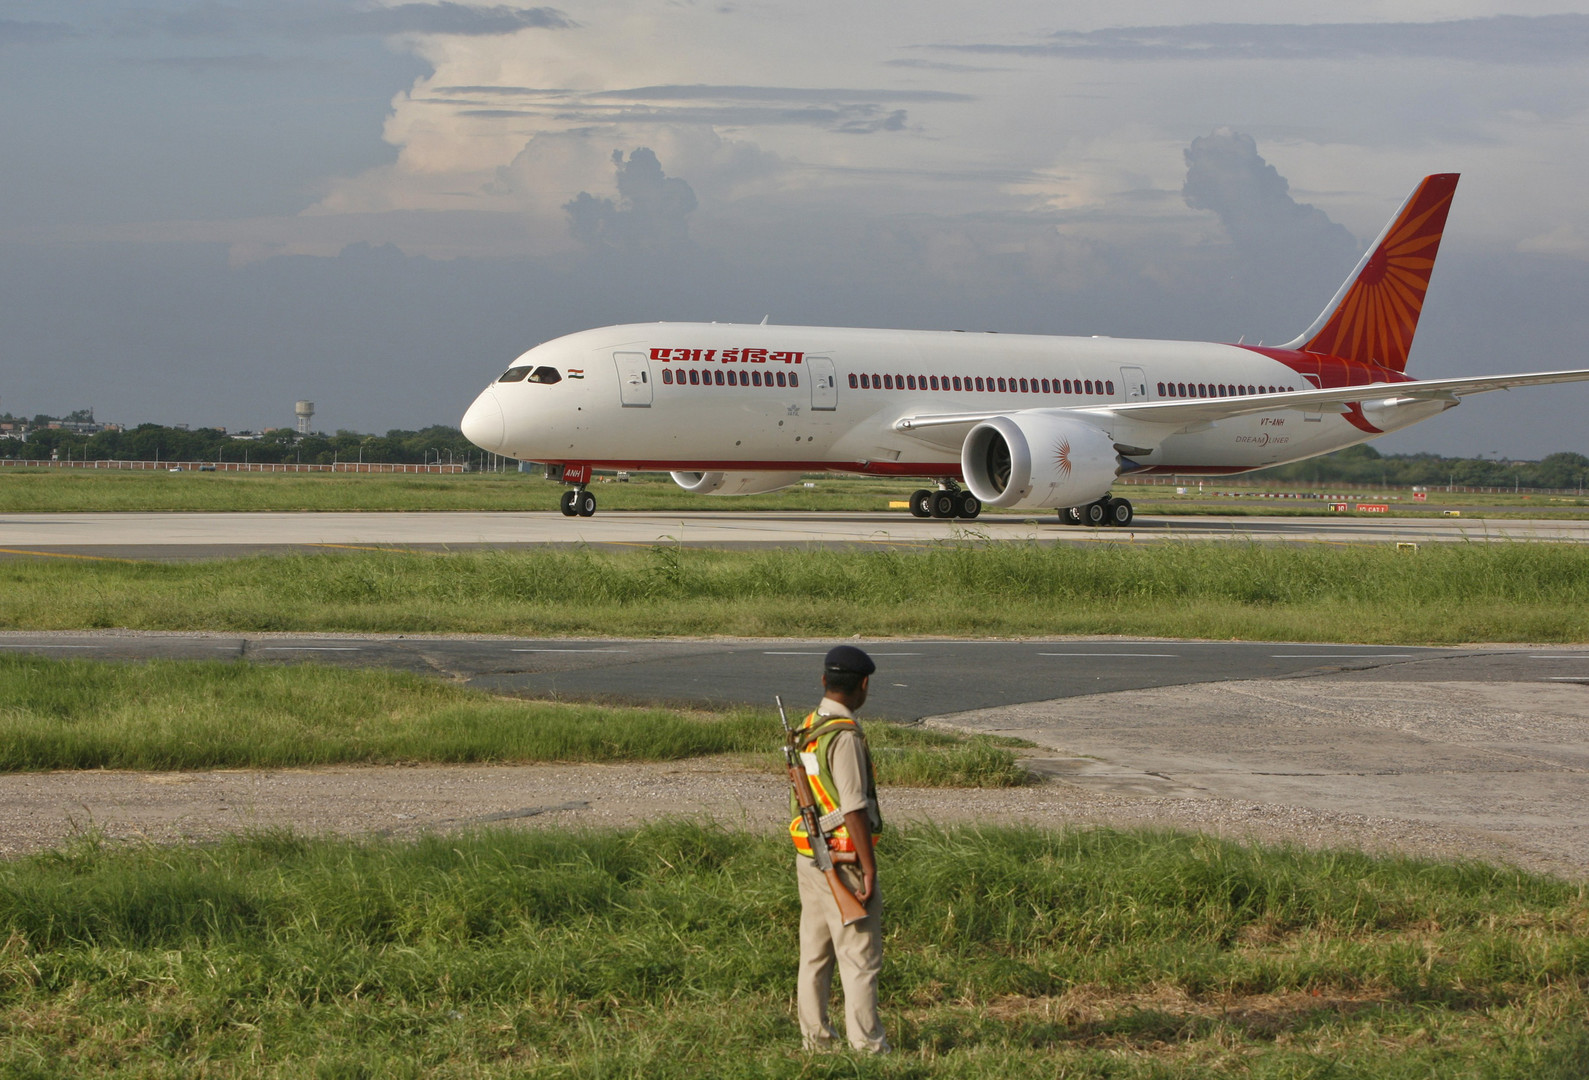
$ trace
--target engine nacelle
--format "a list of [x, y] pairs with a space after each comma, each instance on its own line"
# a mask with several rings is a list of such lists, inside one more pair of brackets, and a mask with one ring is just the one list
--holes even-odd
[[671, 478], [685, 491], [697, 494], [732, 496], [754, 495], [779, 490], [800, 482], [804, 474], [799, 472], [737, 472], [733, 473], [715, 472], [671, 472]]
[[973, 427], [962, 446], [961, 462], [964, 480], [973, 494], [987, 506], [1003, 508], [1057, 508], [1083, 505], [1104, 496], [1123, 467], [1111, 437], [1095, 426], [1074, 418], [1033, 413], [1017, 416], [997, 416]]

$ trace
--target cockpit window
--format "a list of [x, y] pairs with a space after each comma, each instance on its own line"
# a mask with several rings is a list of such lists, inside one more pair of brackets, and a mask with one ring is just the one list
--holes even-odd
[[508, 369], [497, 381], [503, 383], [526, 381], [534, 383], [549, 384], [558, 383], [561, 379], [561, 374], [554, 368], [547, 366], [542, 366], [533, 368], [526, 366], [516, 366]]

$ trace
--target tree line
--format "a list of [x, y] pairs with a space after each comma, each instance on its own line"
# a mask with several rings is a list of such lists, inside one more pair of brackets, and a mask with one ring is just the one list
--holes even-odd
[[30, 460], [115, 460], [285, 463], [327, 464], [352, 461], [416, 464], [481, 462], [481, 451], [468, 442], [457, 427], [434, 425], [417, 431], [397, 429], [378, 435], [341, 430], [333, 434], [318, 433], [301, 436], [291, 429], [278, 429], [241, 440], [215, 428], [184, 429], [146, 423], [135, 427], [84, 435], [57, 428], [37, 427], [24, 440], [0, 439], [0, 457]]

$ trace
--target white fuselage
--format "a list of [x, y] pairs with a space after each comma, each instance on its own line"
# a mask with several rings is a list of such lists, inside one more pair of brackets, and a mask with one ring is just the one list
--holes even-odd
[[[479, 396], [464, 419], [464, 432], [480, 446], [522, 460], [630, 470], [833, 471], [909, 476], [959, 476], [962, 429], [895, 430], [900, 418], [924, 414], [1066, 410], [1097, 423], [1122, 443], [1135, 443], [1128, 430], [1110, 431], [1109, 406], [1133, 402], [1237, 396], [1316, 389], [1321, 380], [1251, 348], [1213, 343], [760, 325], [659, 323], [609, 327], [577, 333], [535, 347], [514, 361], [513, 367], [549, 366], [564, 376], [552, 386], [524, 380], [494, 383]], [[1382, 415], [1372, 429], [1354, 424], [1337, 410], [1288, 408], [1180, 426], [1130, 458], [1143, 469], [1195, 474], [1240, 472], [1326, 453], [1440, 412], [1451, 403], [1427, 403]]]

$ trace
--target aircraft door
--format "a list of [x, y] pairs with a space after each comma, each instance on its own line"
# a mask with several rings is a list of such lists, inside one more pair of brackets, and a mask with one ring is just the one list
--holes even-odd
[[1144, 370], [1138, 367], [1123, 366], [1120, 370], [1127, 402], [1144, 401], [1148, 400], [1147, 382]]
[[837, 401], [837, 386], [834, 361], [827, 357], [814, 357], [808, 356], [806, 360], [807, 376], [810, 381], [812, 398], [811, 409], [831, 411], [836, 409]]
[[613, 354], [617, 370], [621, 401], [623, 407], [649, 407], [652, 402], [652, 385], [649, 375], [648, 359], [644, 353], [621, 352]]
[[[1321, 422], [1323, 417], [1322, 406], [1314, 406], [1304, 411], [1303, 418], [1305, 422]], [[1303, 378], [1311, 384], [1311, 388], [1316, 389], [1322, 388], [1320, 378], [1310, 374], [1302, 373]]]

